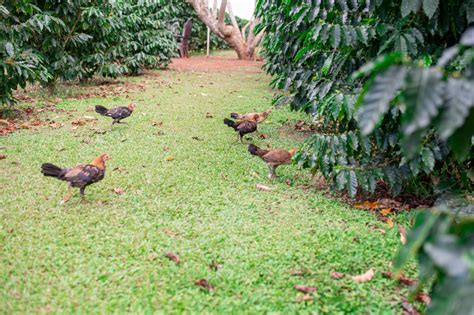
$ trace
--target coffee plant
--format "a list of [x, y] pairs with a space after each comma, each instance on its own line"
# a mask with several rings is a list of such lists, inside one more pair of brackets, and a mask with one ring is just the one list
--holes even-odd
[[0, 39], [0, 66], [2, 70], [2, 104], [13, 104], [12, 91], [19, 86], [24, 87], [27, 82], [39, 82], [52, 88], [58, 80], [88, 79], [97, 74], [113, 77], [124, 74], [136, 74], [147, 68], [166, 67], [177, 51], [176, 40], [171, 30], [170, 23], [175, 13], [176, 1], [153, 0], [149, 1], [135, 0], [118, 1], [106, 0], [87, 1], [83, 0], [61, 1], [54, 0], [42, 1], [18, 1], [6, 0], [0, 6], [0, 26], [1, 30]]
[[[466, 86], [471, 85], [472, 52], [466, 43], [455, 46], [470, 23], [474, 22], [474, 1], [432, 1], [342, 0], [277, 1], [259, 0], [257, 9], [267, 33], [263, 43], [266, 62], [265, 70], [274, 77], [272, 86], [282, 91], [274, 101], [276, 106], [287, 104], [295, 110], [311, 113], [316, 131], [295, 156], [298, 165], [322, 173], [334, 189], [345, 190], [353, 197], [360, 191], [374, 192], [379, 182], [384, 181], [395, 194], [408, 190], [432, 195], [435, 185], [449, 180], [449, 185], [461, 188], [472, 188], [472, 172], [471, 167], [472, 145], [469, 130], [459, 129], [463, 121], [471, 119], [469, 114], [473, 104], [472, 94]], [[450, 60], [455, 50], [461, 54], [451, 65], [444, 67], [445, 60]], [[455, 47], [443, 54], [445, 47]]]

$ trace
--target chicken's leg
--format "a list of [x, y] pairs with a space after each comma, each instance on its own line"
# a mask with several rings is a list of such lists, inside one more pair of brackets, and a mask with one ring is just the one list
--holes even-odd
[[112, 122], [111, 126], [110, 127], [110, 131], [112, 131], [112, 128], [115, 123], [116, 123], [118, 122], [114, 119]]
[[80, 190], [81, 202], [84, 203], [86, 202], [85, 197], [85, 187], [81, 187]]
[[68, 186], [68, 192], [65, 197], [64, 197], [60, 203], [63, 204], [67, 203], [71, 198], [73, 193], [72, 188], [71, 186]]
[[268, 165], [269, 169], [269, 173], [268, 177], [270, 180], [276, 178], [277, 178], [276, 171], [276, 166], [272, 165]]

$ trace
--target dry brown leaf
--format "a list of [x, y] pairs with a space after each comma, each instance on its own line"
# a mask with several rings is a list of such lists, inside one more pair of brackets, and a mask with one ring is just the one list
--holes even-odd
[[402, 275], [401, 275], [398, 280], [400, 283], [408, 286], [412, 286], [416, 284], [417, 282], [416, 280], [406, 277]]
[[390, 208], [385, 208], [380, 210], [380, 213], [382, 216], [386, 216], [391, 213], [392, 209]]
[[213, 118], [213, 115], [211, 113], [207, 112], [205, 117], [208, 118]]
[[20, 128], [23, 129], [30, 129], [30, 125], [29, 127], [28, 123], [24, 123], [20, 125]]
[[174, 157], [172, 156], [168, 156], [164, 159], [167, 161], [173, 161], [174, 159]]
[[268, 137], [268, 135], [266, 134], [261, 134], [260, 133], [259, 138], [263, 139], [267, 139]]
[[271, 188], [265, 185], [261, 184], [256, 184], [256, 188], [262, 191], [269, 192], [272, 190]]
[[120, 195], [126, 194], [125, 193], [125, 191], [123, 189], [119, 188], [113, 188], [112, 191], [117, 194]]
[[354, 204], [354, 208], [363, 209], [377, 209], [379, 208], [379, 204], [376, 202], [365, 201], [363, 202]]
[[386, 222], [389, 227], [389, 228], [393, 228], [394, 224], [393, 220], [390, 218], [386, 220]]
[[179, 256], [172, 252], [168, 252], [166, 255], [166, 257], [167, 257], [171, 260], [176, 264], [179, 264], [180, 263], [180, 259]]
[[88, 123], [87, 122], [85, 119], [79, 118], [81, 119], [77, 119], [71, 122], [72, 125], [75, 126], [82, 126]]
[[363, 274], [355, 276], [352, 277], [353, 280], [359, 283], [370, 281], [374, 277], [375, 273], [373, 269], [369, 269], [368, 271]]
[[153, 121], [152, 124], [152, 126], [162, 127], [163, 126], [163, 122], [162, 121], [156, 122], [158, 121]]
[[0, 119], [0, 125], [7, 127], [8, 127], [10, 123], [6, 120], [4, 119]]
[[301, 296], [296, 299], [296, 302], [306, 302], [311, 301], [315, 298], [313, 296], [306, 294], [302, 296]]
[[195, 281], [195, 284], [203, 288], [209, 290], [207, 291], [211, 291], [215, 289], [206, 279], [200, 279]]
[[426, 305], [429, 305], [431, 303], [431, 299], [430, 296], [424, 293], [418, 293], [416, 296], [416, 300]]
[[418, 315], [420, 314], [413, 305], [405, 301], [406, 302], [402, 302], [402, 307], [404, 311], [404, 315]]
[[311, 293], [316, 292], [317, 289], [315, 287], [311, 287], [302, 285], [294, 285], [294, 287], [293, 288], [303, 293]]
[[344, 273], [336, 272], [332, 272], [331, 274], [331, 278], [336, 279], [341, 279], [345, 277], [345, 274]]
[[398, 227], [398, 229], [399, 231], [401, 244], [405, 245], [407, 241], [406, 236], [406, 231], [405, 227], [404, 227], [399, 224]]
[[0, 160], [6, 159], [7, 156], [3, 154], [0, 154]]
[[385, 278], [389, 279], [393, 279], [393, 273], [391, 272], [382, 272], [382, 276]]

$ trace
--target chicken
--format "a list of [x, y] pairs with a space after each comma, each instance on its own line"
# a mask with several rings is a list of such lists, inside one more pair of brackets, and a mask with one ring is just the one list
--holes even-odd
[[65, 181], [69, 182], [69, 190], [67, 195], [63, 199], [63, 203], [68, 201], [72, 195], [71, 187], [80, 188], [80, 195], [83, 202], [85, 199], [85, 188], [90, 185], [103, 179], [105, 175], [105, 161], [110, 159], [109, 155], [103, 154], [96, 158], [89, 164], [83, 164], [70, 168], [61, 168], [53, 164], [49, 163], [42, 164], [41, 169], [41, 173], [45, 176], [53, 177]]
[[245, 120], [241, 121], [235, 121], [225, 118], [224, 120], [224, 124], [225, 124], [229, 127], [234, 129], [237, 133], [239, 137], [241, 142], [243, 142], [242, 139], [244, 135], [251, 133], [257, 130], [257, 124], [256, 122], [246, 121]]
[[112, 128], [115, 123], [119, 124], [122, 123], [126, 123], [120, 121], [130, 116], [133, 112], [135, 108], [135, 104], [131, 103], [127, 107], [123, 106], [111, 108], [112, 109], [108, 109], [105, 107], [100, 105], [96, 105], [95, 107], [95, 111], [101, 115], [111, 117], [113, 120], [111, 125], [110, 130], [112, 130]]
[[232, 113], [230, 114], [231, 118], [237, 119], [240, 120], [244, 120], [259, 123], [263, 122], [268, 116], [272, 111], [272, 107], [267, 110], [262, 112], [249, 113], [245, 114]]
[[276, 168], [281, 165], [286, 164], [290, 164], [293, 156], [296, 151], [295, 149], [287, 150], [267, 150], [261, 149], [253, 144], [249, 144], [248, 151], [253, 155], [258, 156], [264, 161], [265, 161], [269, 169], [269, 176], [268, 174], [269, 179], [273, 179], [273, 178], [277, 177], [276, 172]]

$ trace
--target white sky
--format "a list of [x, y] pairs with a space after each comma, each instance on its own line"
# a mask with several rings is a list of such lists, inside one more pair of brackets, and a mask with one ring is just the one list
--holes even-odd
[[[231, 1], [232, 7], [232, 9], [235, 15], [241, 17], [241, 18], [250, 19], [255, 7], [255, 0], [229, 0], [227, 1]], [[209, 1], [209, 6], [212, 7], [214, 1], [210, 0]], [[221, 0], [218, 0], [218, 8], [220, 5]]]

